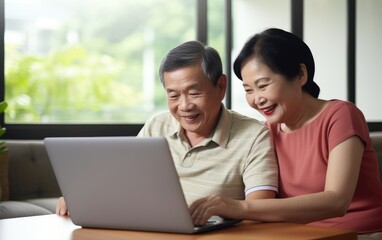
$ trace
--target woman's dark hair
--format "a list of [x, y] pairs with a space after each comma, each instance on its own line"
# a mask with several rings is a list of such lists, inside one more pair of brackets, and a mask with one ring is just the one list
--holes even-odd
[[293, 34], [283, 30], [274, 28], [270, 28], [253, 36], [247, 41], [234, 62], [234, 72], [237, 77], [242, 80], [241, 71], [242, 67], [250, 58], [255, 57], [259, 61], [266, 65], [273, 71], [284, 76], [289, 80], [291, 80], [299, 74], [301, 69], [299, 64], [303, 64], [307, 67], [308, 78], [306, 83], [303, 87], [304, 90], [317, 99], [320, 91], [319, 87], [313, 80], [315, 69], [314, 58], [308, 46], [299, 38]]

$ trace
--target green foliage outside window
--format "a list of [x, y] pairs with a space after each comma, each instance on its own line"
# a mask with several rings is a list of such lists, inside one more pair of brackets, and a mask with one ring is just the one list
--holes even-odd
[[[54, 116], [58, 119], [46, 119], [57, 121], [66, 121], [65, 116], [76, 119], [76, 113], [80, 112], [85, 113], [86, 119], [90, 120], [89, 115], [95, 117], [110, 114], [117, 117], [119, 109], [133, 107], [141, 101], [140, 91], [133, 86], [121, 82], [126, 63], [116, 60], [111, 57], [89, 52], [79, 46], [74, 46], [61, 49], [42, 57], [36, 56], [22, 56], [15, 51], [7, 49], [8, 63], [6, 70], [6, 78], [13, 80], [7, 82], [7, 93], [9, 106], [8, 116], [12, 119], [32, 122], [43, 121], [50, 116]], [[76, 121], [82, 122], [79, 115]]]
[[[142, 123], [156, 111], [162, 111], [166, 109], [165, 91], [160, 83], [158, 73], [159, 64], [165, 53], [176, 45], [195, 38], [196, 13], [194, 0], [175, 1], [171, 0], [144, 0], [136, 1], [114, 0], [102, 1], [86, 0], [82, 1], [66, 0], [40, 0], [49, 15], [57, 15], [58, 20], [66, 19], [54, 29], [46, 29], [37, 33], [44, 37], [42, 42], [37, 41], [37, 50], [28, 50], [28, 46], [5, 42], [5, 98], [9, 106], [4, 119], [9, 123]], [[221, 29], [223, 25], [223, 0], [213, 8], [214, 15], [213, 20]], [[149, 78], [149, 93], [143, 84], [146, 73], [150, 73]], [[211, 35], [208, 39], [221, 39], [223, 32]], [[12, 22], [6, 19], [6, 31], [11, 30]], [[10, 10], [11, 1], [5, 1], [5, 11]], [[17, 11], [34, 12], [29, 9], [17, 7]], [[50, 26], [50, 22], [42, 18]], [[215, 17], [221, 15], [221, 20]], [[147, 70], [147, 65], [152, 67]], [[219, 47], [223, 44], [219, 41]]]

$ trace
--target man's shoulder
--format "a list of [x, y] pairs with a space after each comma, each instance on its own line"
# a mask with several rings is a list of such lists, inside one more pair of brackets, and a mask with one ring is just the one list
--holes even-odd
[[151, 126], [155, 125], [156, 126], [160, 126], [164, 124], [167, 125], [173, 125], [177, 123], [176, 119], [172, 116], [170, 112], [164, 111], [165, 112], [160, 112], [153, 115], [146, 121], [145, 125], [147, 126]]
[[260, 120], [244, 115], [233, 110], [229, 110], [230, 114], [231, 114], [232, 124], [239, 125], [241, 124], [246, 125], [253, 127], [261, 127], [259, 128], [267, 127], [264, 122], [261, 122]]
[[[269, 126], [266, 126], [264, 122], [259, 121], [259, 120], [239, 113], [231, 110], [229, 110], [231, 115], [231, 122], [230, 135], [235, 137], [238, 138], [245, 138], [250, 137], [254, 139], [255, 139], [259, 136], [268, 135], [270, 131], [268, 127]], [[258, 136], [256, 137], [253, 136]]]
[[173, 118], [173, 117], [170, 112], [166, 111], [162, 111], [164, 112], [160, 112], [155, 114], [151, 116], [148, 120], [149, 121], [155, 119], [153, 120], [165, 119], [169, 119]]
[[177, 125], [177, 122], [175, 118], [168, 112], [163, 112], [155, 114], [147, 120], [140, 132], [139, 135], [140, 136], [150, 137], [155, 136], [166, 136], [171, 131], [175, 129]]
[[164, 111], [162, 112], [156, 113], [151, 116], [146, 122], [146, 124], [148, 123], [155, 122], [159, 122], [175, 120], [173, 116], [172, 116], [170, 112]]

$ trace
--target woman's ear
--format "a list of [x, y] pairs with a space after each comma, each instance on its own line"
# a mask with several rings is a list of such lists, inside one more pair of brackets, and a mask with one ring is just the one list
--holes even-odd
[[308, 74], [307, 69], [305, 64], [300, 64], [300, 71], [298, 76], [298, 80], [300, 84], [301, 87], [305, 85], [307, 82], [308, 78]]

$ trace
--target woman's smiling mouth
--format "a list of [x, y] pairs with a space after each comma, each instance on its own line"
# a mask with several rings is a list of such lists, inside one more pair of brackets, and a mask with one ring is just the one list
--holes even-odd
[[274, 111], [277, 105], [278, 104], [274, 104], [274, 105], [264, 108], [261, 108], [260, 110], [263, 114], [268, 116], [272, 114], [273, 114]]

